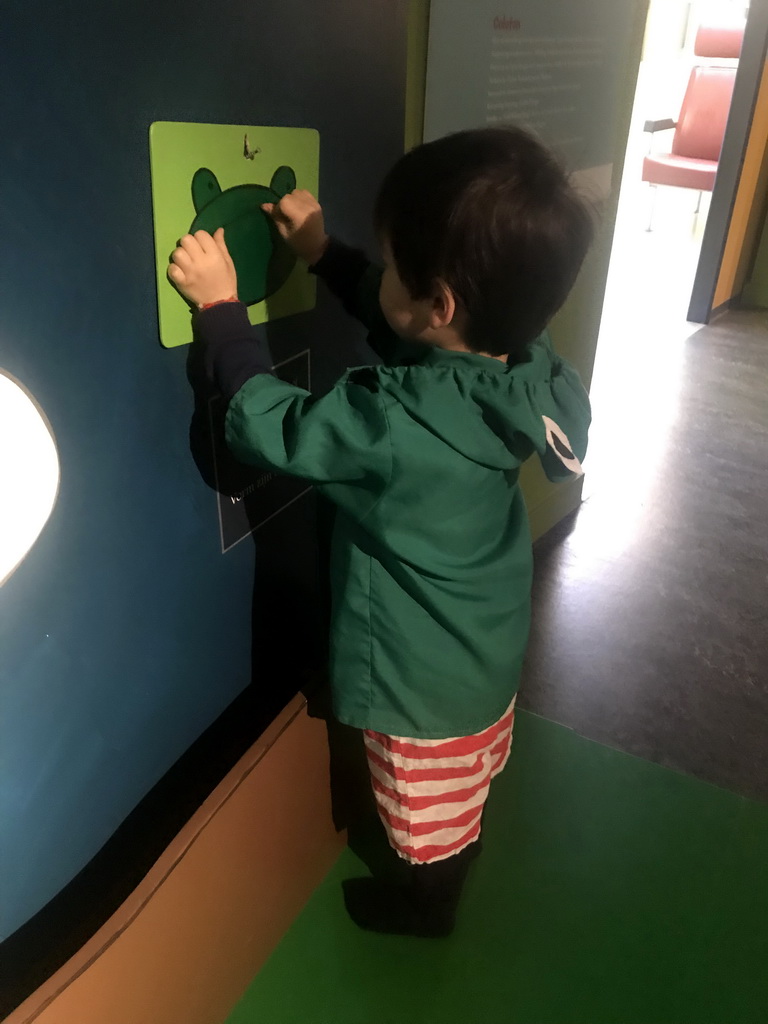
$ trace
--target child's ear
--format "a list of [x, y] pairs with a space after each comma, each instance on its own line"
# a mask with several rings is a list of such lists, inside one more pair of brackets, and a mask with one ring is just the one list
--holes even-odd
[[434, 284], [430, 317], [430, 327], [434, 329], [445, 327], [451, 324], [456, 312], [456, 300], [452, 289], [441, 279], [437, 279]]

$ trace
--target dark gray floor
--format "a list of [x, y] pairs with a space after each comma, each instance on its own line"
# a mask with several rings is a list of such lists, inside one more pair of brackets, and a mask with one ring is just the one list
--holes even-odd
[[[626, 402], [627, 418], [620, 418], [621, 395], [603, 430], [594, 471], [600, 485], [579, 511], [537, 544], [533, 630], [520, 701], [522, 707], [570, 727], [585, 736], [757, 799], [768, 800], [768, 313], [735, 312], [677, 344], [677, 384], [669, 387], [663, 357], [636, 372], [637, 400]], [[627, 386], [626, 371], [617, 388]]]

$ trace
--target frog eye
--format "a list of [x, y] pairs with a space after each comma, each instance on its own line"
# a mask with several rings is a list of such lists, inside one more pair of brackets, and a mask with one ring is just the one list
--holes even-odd
[[221, 193], [221, 188], [214, 173], [209, 168], [199, 168], [194, 175], [191, 188], [193, 203], [196, 212], [198, 213]]
[[273, 175], [270, 183], [270, 187], [273, 192], [281, 198], [296, 189], [297, 183], [295, 172], [291, 167], [283, 165], [278, 168]]
[[36, 542], [52, 511], [58, 495], [60, 472], [58, 453], [52, 430], [40, 406], [24, 386], [8, 373], [0, 369], [0, 491], [4, 495], [0, 507], [0, 586], [6, 582]]

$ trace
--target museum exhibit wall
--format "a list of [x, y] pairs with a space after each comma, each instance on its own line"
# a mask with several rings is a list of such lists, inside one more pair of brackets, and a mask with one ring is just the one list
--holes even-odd
[[[2, 116], [5, 154], [0, 165], [4, 251], [0, 316], [0, 371], [24, 387], [49, 425], [59, 460], [58, 496], [45, 526], [28, 553], [0, 588], [0, 684], [2, 688], [0, 900], [3, 939], [14, 933], [74, 878], [185, 751], [245, 689], [256, 735], [269, 724], [322, 662], [322, 596], [318, 587], [315, 499], [307, 494], [225, 553], [204, 423], [196, 434], [187, 345], [166, 349], [159, 344], [149, 149], [149, 125], [162, 121], [309, 127], [320, 133], [320, 192], [332, 227], [341, 237], [373, 247], [370, 211], [382, 170], [402, 152], [405, 78], [405, 4], [382, 0], [312, 5], [300, 0], [281, 3], [98, 3], [33, 1], [3, 9]], [[309, 350], [314, 388], [327, 387], [347, 364], [371, 359], [361, 331], [320, 288], [315, 309], [266, 324], [275, 363]], [[247, 167], [267, 181], [275, 167], [259, 167], [258, 157]], [[26, 439], [10, 431], [2, 445], [23, 446]], [[3, 480], [11, 501], [22, 488]]]

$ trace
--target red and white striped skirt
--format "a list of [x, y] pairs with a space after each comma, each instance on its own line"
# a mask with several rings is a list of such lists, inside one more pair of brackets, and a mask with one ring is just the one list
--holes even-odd
[[497, 723], [474, 735], [437, 740], [391, 736], [365, 729], [364, 736], [373, 788], [380, 815], [391, 845], [401, 857], [411, 863], [427, 863], [444, 859], [459, 852], [479, 837], [482, 812], [492, 779], [503, 769], [510, 755], [515, 699]]

